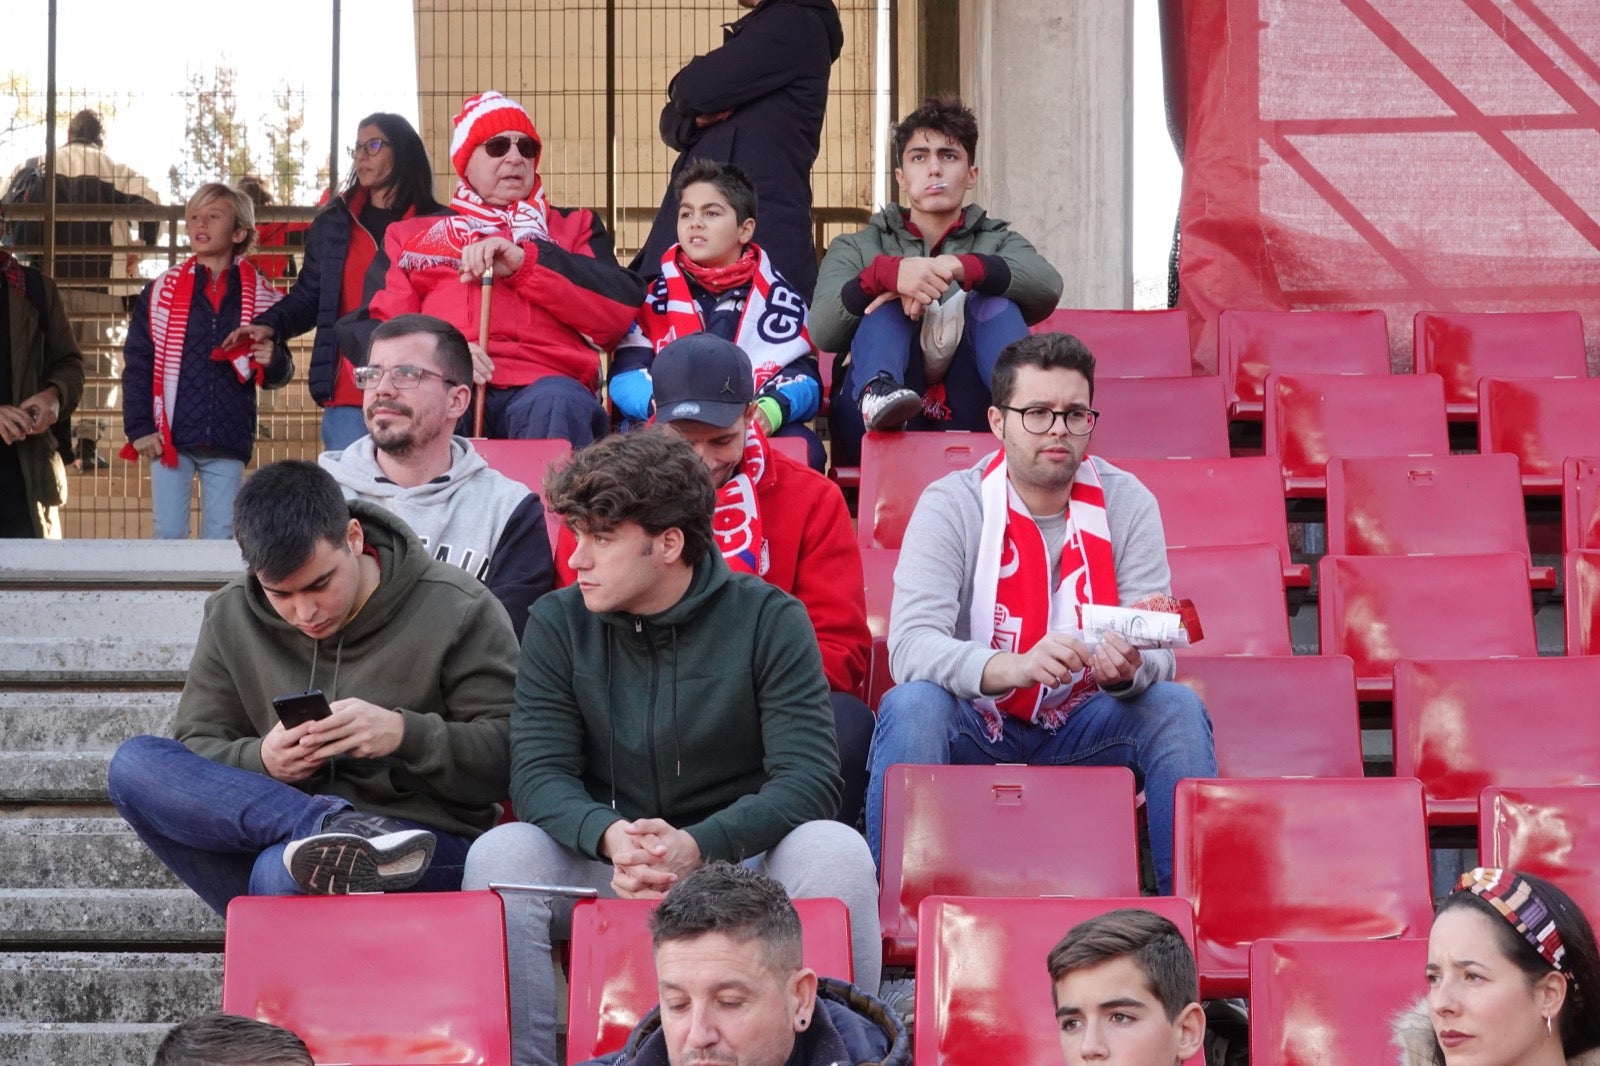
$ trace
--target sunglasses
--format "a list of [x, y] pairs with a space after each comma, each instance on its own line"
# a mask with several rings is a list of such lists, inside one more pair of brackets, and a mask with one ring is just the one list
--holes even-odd
[[497, 136], [484, 141], [482, 146], [489, 157], [494, 158], [506, 157], [514, 142], [519, 154], [525, 159], [533, 159], [538, 151], [538, 144], [532, 137], [522, 136], [514, 139], [504, 136]]
[[355, 158], [361, 155], [375, 156], [391, 143], [383, 138], [373, 138], [358, 143], [349, 150], [351, 158]]

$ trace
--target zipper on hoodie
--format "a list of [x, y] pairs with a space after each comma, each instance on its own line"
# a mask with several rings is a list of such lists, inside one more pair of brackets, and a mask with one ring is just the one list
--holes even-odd
[[646, 725], [646, 739], [654, 802], [653, 817], [664, 817], [664, 804], [661, 789], [661, 776], [659, 772], [655, 722], [659, 685], [659, 657], [653, 643], [644, 632], [643, 618], [635, 616], [634, 621], [635, 634], [642, 638], [649, 653], [651, 668]]

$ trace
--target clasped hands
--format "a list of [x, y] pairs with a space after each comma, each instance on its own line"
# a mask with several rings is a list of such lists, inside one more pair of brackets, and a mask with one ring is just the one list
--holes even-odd
[[965, 281], [965, 268], [957, 255], [946, 254], [935, 257], [903, 257], [898, 268], [895, 291], [882, 293], [871, 302], [862, 314], [869, 314], [890, 301], [898, 299], [906, 316], [914, 321], [920, 320], [927, 306], [940, 299], [953, 283]]
[[632, 821], [617, 821], [607, 828], [602, 841], [602, 850], [614, 867], [611, 886], [620, 898], [659, 899], [674, 883], [703, 864], [698, 844], [690, 834], [658, 818], [644, 818]]

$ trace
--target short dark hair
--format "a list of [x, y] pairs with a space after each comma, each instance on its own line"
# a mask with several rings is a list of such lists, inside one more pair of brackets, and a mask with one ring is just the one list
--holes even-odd
[[758, 199], [755, 188], [747, 173], [736, 164], [702, 158], [692, 161], [673, 182], [673, 195], [680, 200], [689, 185], [703, 183], [712, 185], [728, 202], [735, 212], [737, 224], [757, 216]]
[[103, 145], [104, 127], [100, 115], [92, 109], [82, 109], [71, 117], [68, 126], [68, 143], [83, 143], [99, 147]]
[[322, 539], [343, 547], [351, 514], [335, 478], [312, 461], [286, 460], [263, 466], [242, 485], [234, 501], [233, 518], [236, 540], [248, 569], [260, 579], [278, 582], [308, 562]]
[[1053, 986], [1069, 974], [1125, 957], [1138, 967], [1171, 1022], [1190, 1004], [1200, 1002], [1196, 959], [1175, 923], [1150, 911], [1137, 908], [1123, 908], [1104, 913], [1074, 926], [1050, 952], [1046, 963]]
[[1008, 406], [1013, 396], [1018, 368], [1027, 366], [1043, 370], [1066, 369], [1080, 373], [1088, 383], [1091, 403], [1094, 395], [1095, 359], [1083, 342], [1073, 335], [1054, 332], [1029, 335], [1011, 343], [999, 354], [991, 378], [991, 395], [996, 406]]
[[657, 950], [666, 942], [693, 939], [715, 932], [741, 942], [760, 941], [768, 966], [778, 975], [787, 975], [803, 965], [801, 929], [798, 914], [781, 884], [770, 877], [740, 865], [716, 861], [700, 867], [671, 888], [651, 918], [653, 947]]
[[454, 325], [435, 316], [419, 313], [408, 313], [386, 320], [372, 333], [369, 344], [382, 340], [417, 335], [431, 336], [434, 341], [433, 353], [442, 373], [455, 385], [471, 384], [473, 379], [472, 357], [464, 334]]
[[[443, 208], [434, 196], [432, 167], [422, 139], [407, 119], [395, 113], [376, 112], [365, 117], [355, 126], [358, 132], [362, 126], [376, 126], [389, 142], [393, 158], [390, 172], [380, 187], [392, 190], [393, 199], [389, 208], [401, 214], [415, 207], [415, 215], [430, 215], [440, 213]], [[359, 186], [358, 174], [353, 166], [342, 191], [347, 196]]]
[[546, 505], [574, 528], [588, 533], [611, 529], [626, 521], [636, 523], [652, 536], [677, 527], [684, 536], [683, 561], [696, 566], [713, 546], [712, 526], [715, 492], [708, 470], [688, 442], [663, 427], [650, 426], [626, 433], [609, 436], [579, 451], [570, 462], [548, 472], [544, 483]]
[[186, 1020], [170, 1030], [156, 1051], [152, 1066], [313, 1066], [313, 1058], [301, 1038], [287, 1029], [254, 1019], [223, 1013], [210, 1013]]
[[929, 97], [892, 130], [891, 153], [895, 168], [901, 166], [907, 143], [918, 130], [927, 130], [941, 134], [959, 143], [966, 151], [969, 165], [975, 161], [978, 138], [978, 125], [974, 113], [954, 93], [940, 93]]

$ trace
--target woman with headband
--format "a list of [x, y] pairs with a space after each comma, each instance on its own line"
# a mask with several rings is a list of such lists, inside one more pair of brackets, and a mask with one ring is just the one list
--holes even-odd
[[1456, 890], [1439, 905], [1429, 936], [1426, 998], [1396, 1020], [1394, 1028], [1401, 1066], [1600, 1066], [1600, 955], [1589, 923], [1572, 899], [1549, 882], [1508, 869], [1480, 868], [1464, 873]]

